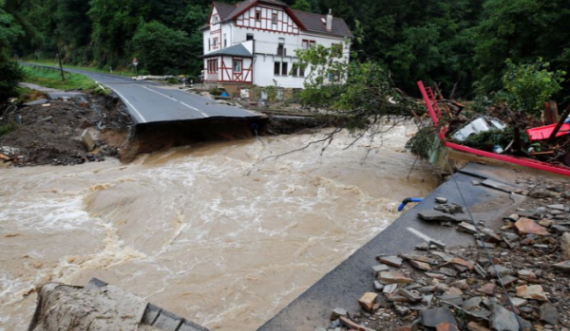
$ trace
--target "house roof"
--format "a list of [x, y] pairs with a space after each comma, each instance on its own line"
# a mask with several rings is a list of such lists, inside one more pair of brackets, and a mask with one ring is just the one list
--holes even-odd
[[333, 17], [332, 29], [329, 32], [326, 28], [326, 24], [322, 22], [325, 20], [326, 22], [326, 15], [311, 13], [293, 9], [292, 11], [294, 15], [298, 18], [307, 31], [325, 34], [331, 34], [339, 36], [352, 38], [353, 35], [343, 18]]
[[220, 15], [220, 19], [223, 21], [228, 21], [234, 19], [251, 7], [259, 3], [261, 3], [284, 7], [287, 12], [302, 30], [318, 33], [352, 38], [353, 35], [346, 23], [342, 18], [337, 17], [333, 17], [333, 22], [331, 31], [327, 30], [323, 19], [326, 20], [326, 15], [311, 13], [292, 9], [285, 3], [279, 0], [246, 0], [234, 5], [217, 2], [213, 3]]
[[236, 6], [232, 4], [223, 3], [219, 2], [213, 2], [214, 7], [216, 8], [221, 20], [225, 20], [236, 8]]
[[204, 58], [222, 55], [232, 56], [243, 57], [253, 57], [252, 53], [247, 50], [242, 44], [238, 44], [233, 46], [229, 47], [203, 55]]

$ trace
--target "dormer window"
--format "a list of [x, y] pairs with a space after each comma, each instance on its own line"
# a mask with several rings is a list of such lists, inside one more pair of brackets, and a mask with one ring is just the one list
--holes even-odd
[[212, 23], [215, 24], [217, 24], [219, 21], [219, 16], [217, 15], [213, 15], [212, 19]]
[[277, 13], [273, 13], [272, 16], [272, 23], [273, 25], [277, 25], [278, 21], [278, 15]]

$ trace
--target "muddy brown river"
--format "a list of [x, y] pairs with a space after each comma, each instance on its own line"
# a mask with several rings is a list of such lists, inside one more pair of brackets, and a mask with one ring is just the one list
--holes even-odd
[[398, 217], [396, 207], [403, 198], [426, 196], [437, 184], [435, 175], [428, 169], [419, 167], [406, 178], [415, 158], [402, 148], [412, 130], [399, 125], [381, 140], [362, 140], [349, 150], [342, 150], [353, 140], [347, 132], [341, 133], [321, 157], [322, 144], [275, 159], [266, 157], [282, 154], [322, 137], [318, 135], [282, 136], [180, 148], [141, 157], [129, 166], [114, 160], [71, 167], [0, 168], [0, 331], [26, 330], [35, 306], [35, 287], [50, 280], [84, 286], [93, 276], [134, 293], [164, 308], [215, 330], [255, 330], [358, 248], [379, 233]]

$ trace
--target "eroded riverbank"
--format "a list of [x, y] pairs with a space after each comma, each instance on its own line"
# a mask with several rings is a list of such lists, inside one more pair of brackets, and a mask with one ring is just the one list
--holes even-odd
[[321, 157], [321, 145], [276, 159], [262, 159], [301, 147], [323, 135], [282, 136], [181, 148], [141, 157], [129, 166], [114, 160], [71, 167], [43, 167], [2, 170], [0, 225], [2, 268], [0, 272], [0, 331], [27, 327], [35, 302], [34, 287], [42, 282], [55, 281], [83, 285], [92, 277], [98, 277], [212, 329], [221, 330], [250, 330], [258, 327], [363, 244], [380, 232], [397, 217], [396, 206], [403, 197], [425, 196], [437, 185], [436, 178], [428, 169], [416, 170], [406, 179], [415, 158], [402, 150], [410, 129], [400, 126], [389, 133], [384, 141], [363, 140], [349, 150], [342, 150], [353, 139], [346, 133], [341, 134]]

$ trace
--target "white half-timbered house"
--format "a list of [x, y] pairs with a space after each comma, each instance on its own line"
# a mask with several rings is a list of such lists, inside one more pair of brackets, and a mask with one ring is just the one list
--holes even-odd
[[236, 4], [213, 2], [208, 24], [203, 29], [204, 51], [204, 69], [202, 75], [204, 82], [223, 86], [234, 85], [248, 85], [267, 86], [276, 85], [282, 88], [302, 88], [307, 74], [298, 64], [295, 50], [311, 47], [316, 44], [328, 47], [339, 47], [342, 51], [341, 61], [348, 61], [350, 50], [350, 40], [353, 36], [345, 21], [341, 18], [295, 10], [283, 2], [276, 0], [247, 0]]

